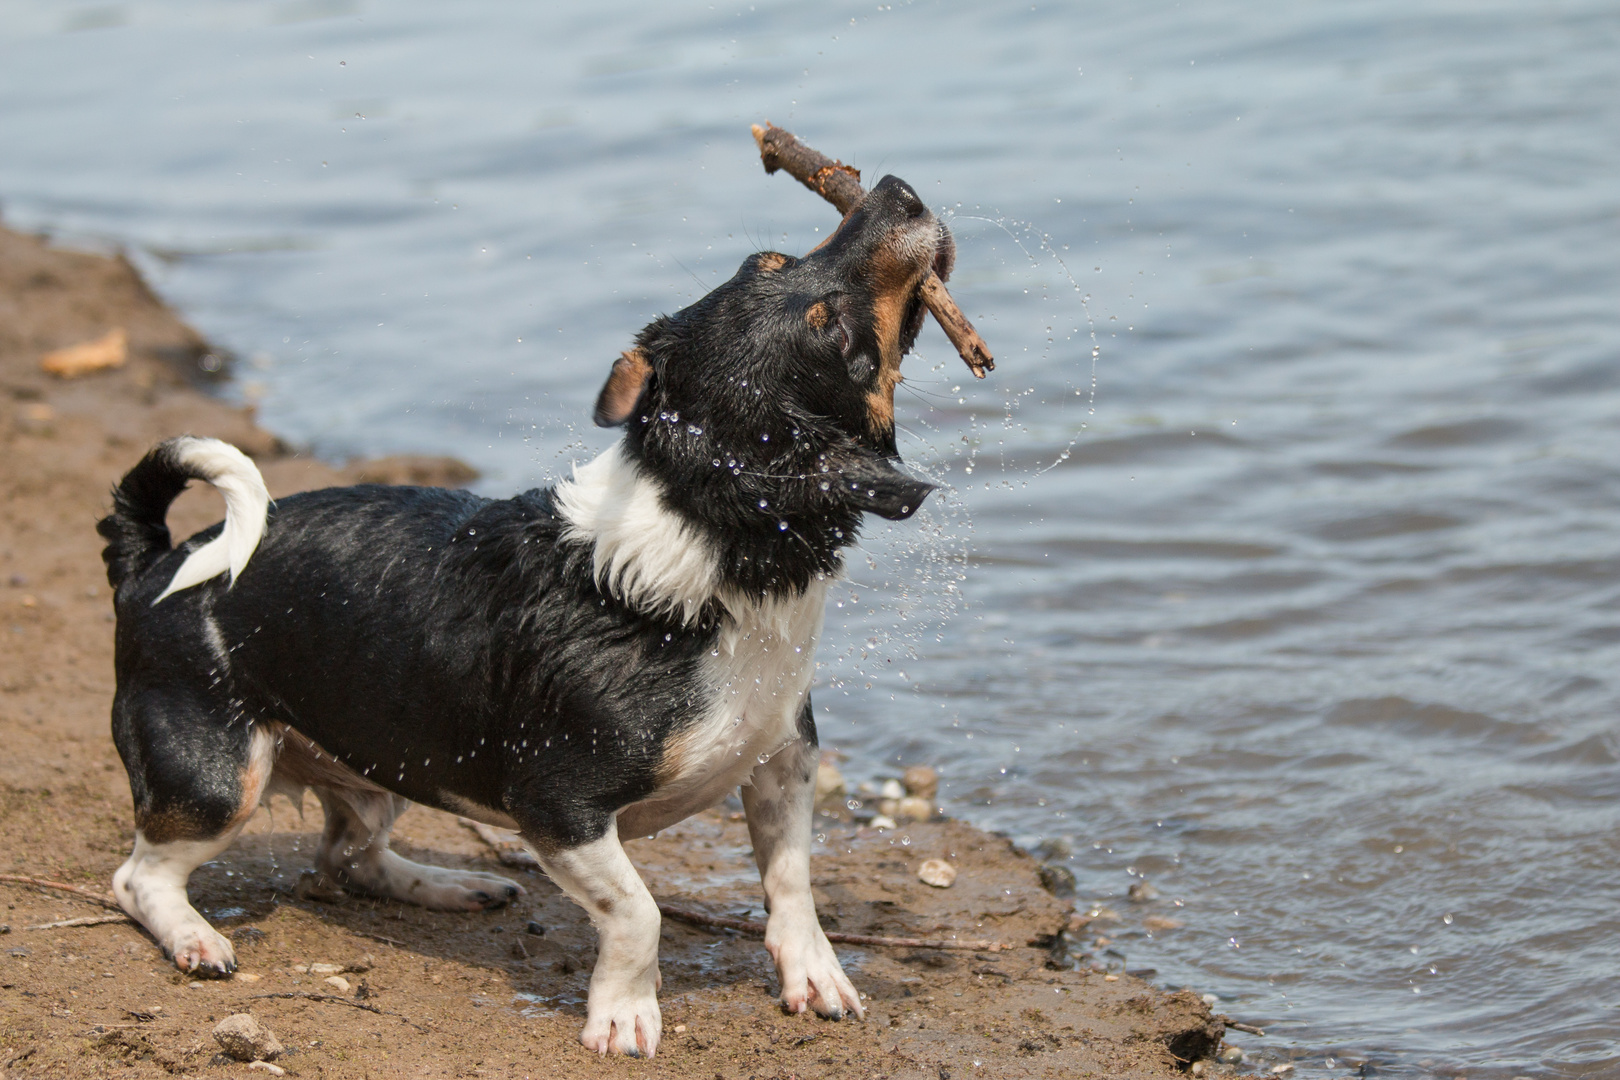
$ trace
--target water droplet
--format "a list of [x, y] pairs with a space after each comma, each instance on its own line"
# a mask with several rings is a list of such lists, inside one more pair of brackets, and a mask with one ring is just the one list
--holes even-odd
[[761, 509], [767, 508], [768, 504], [768, 500], [762, 498], [759, 500], [758, 505]]
[[780, 520], [778, 524], [779, 531], [787, 531], [789, 527], [787, 520]]

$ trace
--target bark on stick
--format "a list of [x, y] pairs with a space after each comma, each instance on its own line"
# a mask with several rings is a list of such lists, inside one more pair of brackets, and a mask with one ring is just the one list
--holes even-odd
[[[858, 170], [826, 156], [805, 144], [790, 132], [773, 125], [753, 125], [752, 130], [767, 174], [783, 170], [828, 201], [842, 214], [846, 215], [865, 197]], [[928, 270], [921, 285], [921, 298], [954, 346], [978, 379], [996, 366], [987, 345], [954, 301], [936, 273]]]

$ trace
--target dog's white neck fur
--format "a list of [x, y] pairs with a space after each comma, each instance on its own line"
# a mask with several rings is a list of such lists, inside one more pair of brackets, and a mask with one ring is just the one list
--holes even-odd
[[696, 621], [705, 605], [720, 596], [721, 584], [718, 554], [710, 543], [664, 504], [662, 484], [646, 474], [626, 455], [622, 439], [589, 463], [575, 467], [573, 479], [559, 482], [554, 497], [560, 514], [569, 523], [562, 537], [593, 544], [593, 568], [598, 585], [643, 613], [678, 617], [686, 625]]
[[226, 504], [225, 523], [220, 535], [190, 553], [164, 591], [152, 603], [158, 603], [171, 594], [189, 588], [229, 571], [233, 585], [261, 540], [265, 530], [269, 498], [262, 476], [252, 461], [237, 448], [217, 439], [186, 436], [170, 440], [170, 450], [179, 465], [191, 476], [205, 481], [221, 492]]

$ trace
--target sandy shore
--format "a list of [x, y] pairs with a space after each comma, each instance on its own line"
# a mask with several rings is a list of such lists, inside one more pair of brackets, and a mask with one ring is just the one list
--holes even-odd
[[[865, 1023], [784, 1016], [773, 1001], [774, 975], [760, 942], [665, 920], [662, 945], [664, 1045], [655, 1061], [600, 1060], [577, 1044], [595, 937], [578, 909], [535, 871], [507, 869], [529, 892], [516, 906], [479, 916], [451, 915], [365, 899], [321, 901], [299, 883], [322, 822], [318, 805], [308, 796], [300, 809], [278, 799], [230, 852], [192, 878], [192, 901], [235, 940], [243, 971], [231, 982], [192, 982], [166, 963], [145, 935], [127, 923], [35, 930], [30, 927], [102, 911], [68, 892], [0, 884], [0, 1077], [269, 1075], [223, 1057], [209, 1033], [228, 1014], [251, 1010], [287, 1048], [276, 1064], [300, 1077], [498, 1076], [823, 1077], [1170, 1077], [1218, 1048], [1223, 1027], [1193, 993], [1167, 994], [1133, 978], [1075, 969], [1060, 950], [1072, 905], [1042, 889], [1037, 863], [1001, 839], [949, 820], [878, 831], [822, 817], [812, 874], [825, 926], [848, 933], [993, 940], [1009, 948], [983, 951], [839, 947], [858, 987], [870, 998]], [[0, 228], [0, 839], [0, 873], [36, 876], [103, 892], [133, 840], [128, 784], [107, 730], [113, 684], [111, 604], [94, 529], [112, 483], [154, 442], [182, 431], [228, 439], [256, 458], [274, 495], [353, 481], [465, 482], [466, 467], [441, 459], [393, 459], [334, 468], [299, 454], [199, 387], [217, 365], [207, 343], [156, 300], [126, 260], [60, 250]], [[659, 900], [718, 915], [761, 917], [759, 888], [740, 814], [724, 805], [658, 837], [627, 845]], [[425, 861], [497, 869], [492, 849], [452, 817], [416, 806], [396, 826], [396, 848]], [[40, 371], [42, 354], [123, 328], [130, 357], [121, 367], [65, 380]], [[181, 537], [219, 517], [211, 494], [188, 491], [169, 518]], [[961, 872], [948, 890], [920, 884], [915, 870], [932, 857], [948, 858]], [[343, 991], [314, 963], [342, 967]]]

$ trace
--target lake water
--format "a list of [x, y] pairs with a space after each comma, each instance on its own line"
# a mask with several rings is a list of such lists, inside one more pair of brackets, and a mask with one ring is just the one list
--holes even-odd
[[[900, 400], [904, 454], [948, 486], [924, 520], [876, 531], [830, 617], [818, 711], [825, 742], [849, 753], [852, 780], [919, 759], [944, 768], [948, 809], [1068, 861], [1087, 900], [1119, 912], [1099, 959], [1220, 996], [1224, 1011], [1269, 1029], [1264, 1040], [1235, 1036], [1265, 1066], [1296, 1059], [1299, 1075], [1620, 1076], [1620, 9], [1607, 2], [1246, 4], [718, 3], [9, 3], [0, 4], [0, 194], [9, 223], [127, 247], [163, 294], [241, 359], [229, 394], [259, 403], [268, 426], [330, 458], [404, 450], [453, 453], [477, 465], [491, 494], [541, 483], [610, 440], [584, 419], [609, 362], [652, 315], [688, 303], [762, 246], [802, 253], [835, 222], [831, 210], [787, 179], [761, 173], [747, 125], [767, 117], [877, 176], [899, 173], [951, 219], [961, 245], [953, 291], [999, 355], [998, 371], [976, 384], [935, 329], [926, 330]], [[1141, 877], [1163, 894], [1150, 906], [1124, 899]], [[1184, 924], [1145, 933], [1145, 913]]]

